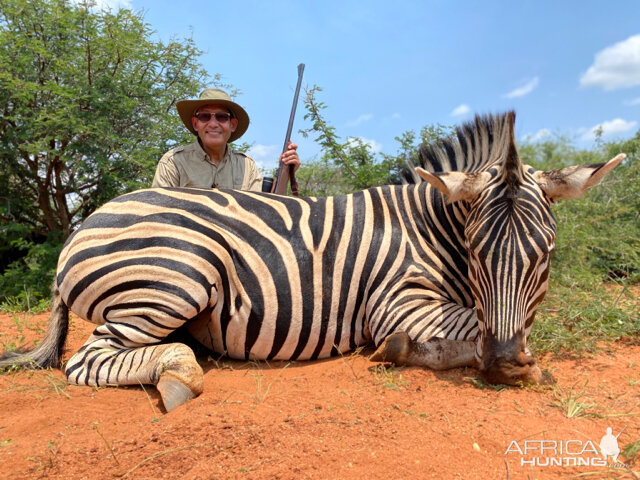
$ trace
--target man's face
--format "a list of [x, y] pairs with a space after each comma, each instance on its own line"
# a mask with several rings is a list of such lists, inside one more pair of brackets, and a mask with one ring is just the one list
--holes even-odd
[[206, 148], [213, 149], [217, 149], [224, 148], [228, 142], [231, 135], [237, 128], [238, 121], [236, 118], [232, 118], [228, 121], [219, 122], [215, 117], [214, 113], [224, 113], [228, 114], [229, 112], [225, 107], [213, 104], [200, 107], [195, 114], [208, 113], [212, 114], [210, 120], [206, 122], [192, 116], [192, 124], [194, 129], [197, 133], [202, 143]]

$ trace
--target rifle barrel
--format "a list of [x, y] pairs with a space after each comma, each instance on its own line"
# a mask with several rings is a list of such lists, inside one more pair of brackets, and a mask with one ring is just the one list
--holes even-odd
[[626, 425], [618, 434], [615, 438], [617, 439], [624, 431], [627, 427]]
[[298, 65], [298, 79], [293, 101], [287, 130], [283, 147], [282, 151], [283, 153], [286, 149], [291, 137], [297, 106], [302, 80], [305, 65], [302, 63]]
[[[297, 66], [298, 72], [298, 78], [290, 115], [286, 134], [282, 151], [284, 153], [291, 138], [297, 105], [304, 71], [305, 65], [302, 63]], [[272, 192], [277, 193], [286, 194], [286, 190], [288, 179], [288, 174], [286, 177], [284, 188], [281, 184], [282, 177], [284, 176], [283, 164], [281, 162], [278, 167], [273, 187]]]

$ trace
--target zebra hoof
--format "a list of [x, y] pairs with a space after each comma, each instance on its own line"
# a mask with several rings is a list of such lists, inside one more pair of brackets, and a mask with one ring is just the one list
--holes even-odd
[[191, 391], [191, 389], [182, 382], [174, 377], [164, 375], [166, 376], [161, 377], [156, 386], [161, 395], [163, 403], [167, 412], [171, 411], [197, 396]]
[[397, 365], [404, 365], [410, 352], [410, 346], [411, 340], [408, 334], [402, 331], [397, 331], [386, 337], [382, 343], [370, 358], [371, 361], [380, 362], [394, 363]]

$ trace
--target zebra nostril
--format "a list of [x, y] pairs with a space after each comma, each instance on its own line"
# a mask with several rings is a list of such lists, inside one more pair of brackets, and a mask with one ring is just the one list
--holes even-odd
[[535, 364], [535, 358], [530, 354], [525, 353], [524, 351], [520, 351], [516, 356], [515, 359], [517, 364], [521, 366], [530, 366]]

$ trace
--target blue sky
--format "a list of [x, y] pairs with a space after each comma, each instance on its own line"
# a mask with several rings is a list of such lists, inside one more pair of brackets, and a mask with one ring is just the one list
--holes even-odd
[[[243, 139], [253, 145], [251, 153], [262, 167], [274, 166], [285, 135], [299, 63], [305, 63], [304, 85], [322, 87], [318, 99], [328, 106], [323, 115], [342, 138], [357, 137], [369, 142], [374, 150], [392, 154], [398, 152], [395, 137], [408, 130], [419, 131], [422, 126], [432, 124], [455, 125], [472, 118], [473, 114], [517, 110], [517, 138], [539, 139], [554, 134], [568, 135], [580, 148], [593, 146], [593, 128], [602, 126], [605, 140], [632, 137], [640, 128], [640, 1], [401, 1], [302, 1], [245, 1], [209, 2], [185, 0], [101, 0], [101, 5], [122, 5], [142, 12], [161, 40], [192, 36], [204, 53], [200, 60], [210, 74], [221, 73], [224, 81], [243, 92], [235, 98], [251, 115], [251, 124]], [[297, 130], [309, 125], [302, 119], [305, 112], [300, 101], [293, 135], [303, 162], [317, 155], [319, 148], [310, 140], [302, 139]]]

